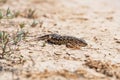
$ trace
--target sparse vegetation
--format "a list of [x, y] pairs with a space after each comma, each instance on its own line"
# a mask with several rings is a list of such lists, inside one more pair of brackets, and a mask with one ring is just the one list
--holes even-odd
[[0, 19], [4, 18], [3, 17], [2, 11], [0, 9]]
[[14, 34], [13, 33], [11, 37], [10, 34], [6, 33], [8, 32], [2, 31], [0, 33], [0, 43], [1, 53], [1, 57], [0, 58], [4, 59], [5, 57], [4, 56], [8, 54], [11, 55], [8, 53], [14, 53], [14, 49], [12, 49], [10, 48], [14, 45], [12, 44], [17, 45], [18, 43], [19, 42], [24, 39], [25, 39], [25, 38], [27, 34], [27, 32], [25, 32], [22, 28], [19, 30]]
[[10, 19], [15, 17], [14, 16], [14, 15], [10, 9], [8, 8], [6, 12], [6, 18]]
[[[120, 13], [119, 8], [119, 4], [120, 0], [91, 0], [33, 0], [0, 0], [0, 80], [38, 80], [36, 79], [45, 80], [54, 80], [52, 79], [61, 80], [70, 80], [68, 79], [79, 80], [120, 80], [120, 63], [119, 59], [120, 53], [120, 35], [119, 18], [118, 14]], [[42, 39], [40, 40], [37, 38], [51, 34], [58, 34], [62, 37], [56, 35], [51, 37], [50, 35], [42, 41]], [[89, 44], [84, 47], [79, 47], [84, 45], [82, 40], [78, 41], [79, 39], [83, 39]], [[70, 36], [75, 37], [77, 37], [76, 41], [71, 39]], [[61, 36], [69, 36], [66, 38]]]
[[17, 17], [20, 15], [20, 11], [14, 11], [14, 16]]
[[23, 29], [25, 27], [25, 23], [23, 22], [19, 24], [20, 28]]
[[46, 45], [46, 43], [44, 42], [41, 47], [45, 47]]
[[0, 0], [0, 3], [6, 3], [8, 1], [6, 0]]
[[33, 27], [37, 26], [38, 22], [39, 21], [33, 20], [32, 24], [30, 25]]
[[7, 50], [7, 49], [9, 41], [9, 33], [8, 35], [5, 31], [1, 31], [3, 32], [0, 32], [0, 46], [2, 50], [1, 56], [2, 54], [1, 58], [4, 58], [5, 53], [10, 52], [8, 51]]
[[27, 32], [25, 32], [22, 28], [18, 31], [17, 31], [13, 38], [13, 42], [15, 43], [12, 44], [17, 45], [17, 43], [24, 39], [25, 39], [25, 38], [27, 34]]
[[25, 10], [28, 11], [24, 14], [25, 13], [18, 11], [20, 10], [16, 11], [12, 11], [8, 6], [7, 10], [3, 11], [4, 10], [0, 10], [0, 19], [11, 19], [19, 16], [29, 18], [31, 19], [36, 17], [35, 13], [35, 9], [29, 9]]
[[33, 9], [28, 9], [27, 18], [34, 18], [35, 10]]
[[6, 11], [0, 10], [0, 19], [11, 19], [15, 17], [13, 11], [9, 10], [11, 9], [9, 7]]

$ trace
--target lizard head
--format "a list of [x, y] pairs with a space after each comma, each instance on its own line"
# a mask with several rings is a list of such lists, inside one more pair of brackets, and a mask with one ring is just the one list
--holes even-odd
[[87, 46], [88, 45], [86, 41], [82, 39], [80, 39], [80, 44], [79, 45], [83, 47]]

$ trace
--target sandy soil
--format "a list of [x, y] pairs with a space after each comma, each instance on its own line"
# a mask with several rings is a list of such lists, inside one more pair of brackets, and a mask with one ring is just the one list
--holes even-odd
[[[9, 8], [13, 12], [19, 11], [19, 15], [11, 19], [0, 19], [0, 31], [5, 31], [11, 35], [16, 32], [19, 28], [19, 24], [24, 22], [25, 24], [24, 30], [28, 32], [26, 39], [21, 41], [16, 46], [12, 45], [10, 46], [15, 49], [13, 55], [18, 57], [13, 59], [9, 56], [7, 57], [10, 59], [0, 59], [0, 79], [3, 80], [59, 80], [120, 80], [120, 9], [119, 0], [86, 0], [13, 0], [7, 0], [7, 2], [0, 3], [0, 8], [3, 13]], [[74, 37], [83, 38], [88, 43], [88, 47], [83, 47], [79, 50], [74, 50], [67, 48], [63, 45], [54, 45], [48, 44], [43, 41], [39, 41], [35, 40], [38, 36], [44, 35], [49, 33], [55, 33], [63, 35], [76, 36]], [[36, 10], [32, 18], [26, 18], [29, 9]], [[30, 26], [34, 20], [38, 22], [38, 24], [34, 26]], [[19, 55], [23, 57], [22, 58], [18, 58]]]

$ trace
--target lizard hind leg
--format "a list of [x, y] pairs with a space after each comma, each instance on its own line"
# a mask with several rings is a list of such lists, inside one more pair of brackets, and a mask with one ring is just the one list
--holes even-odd
[[75, 45], [76, 44], [67, 43], [66, 46], [67, 48], [76, 49], [80, 49], [80, 47]]

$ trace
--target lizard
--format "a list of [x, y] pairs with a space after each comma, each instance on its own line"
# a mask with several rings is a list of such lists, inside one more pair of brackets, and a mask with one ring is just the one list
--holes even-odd
[[56, 34], [46, 34], [48, 35], [41, 36], [36, 39], [39, 40], [43, 40], [49, 43], [57, 45], [66, 45], [67, 48], [80, 49], [82, 47], [84, 47], [88, 45], [85, 40], [71, 36], [63, 36]]

